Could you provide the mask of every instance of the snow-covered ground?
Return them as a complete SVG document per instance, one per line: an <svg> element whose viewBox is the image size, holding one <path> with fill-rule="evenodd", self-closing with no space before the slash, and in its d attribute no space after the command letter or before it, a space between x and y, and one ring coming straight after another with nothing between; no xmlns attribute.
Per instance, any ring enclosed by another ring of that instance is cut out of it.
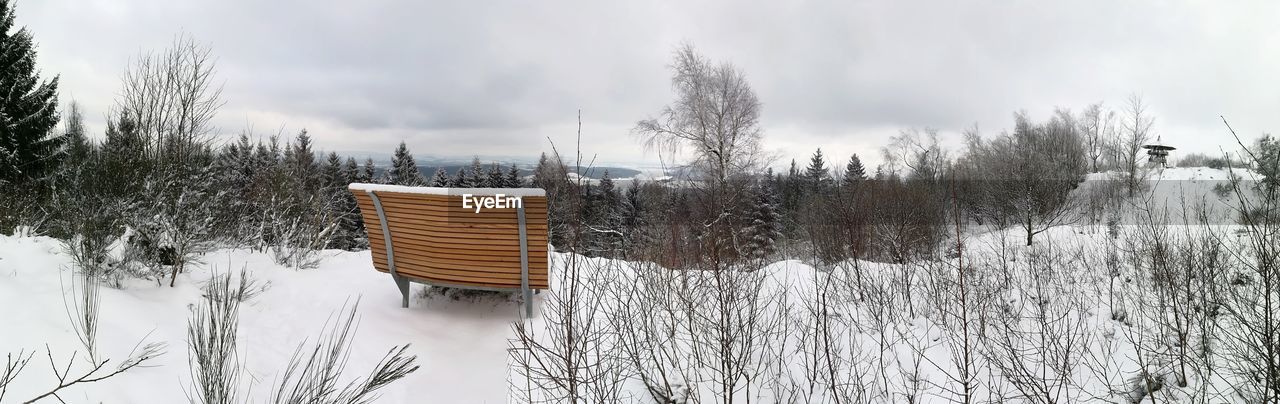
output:
<svg viewBox="0 0 1280 404"><path fill-rule="evenodd" d="M266 398L299 342L314 340L330 317L359 298L359 327L350 357L349 376L363 375L392 346L411 343L409 353L416 355L421 369L381 391L383 402L499 403L512 399L509 387L517 374L508 353L521 308L511 295L495 294L459 298L424 293L424 286L415 285L411 308L403 309L391 278L372 269L369 252L325 251L316 269L295 270L276 265L268 254L227 248L208 254L179 278L175 288L134 280L120 289L102 288L99 345L103 357L123 358L142 340L167 342L169 351L149 368L135 370L108 381L77 386L61 395L71 402L186 403L191 384L186 345L186 323L201 298L201 285L215 273L244 269L272 286L240 308L239 345L254 403ZM801 348L818 340L802 340L817 285L832 281L862 283L856 294L885 293L883 306L894 310L880 319L863 296L834 303L836 350L847 358L836 373L849 380L863 380L885 403L913 395L922 402L946 402L954 398L956 320L924 295L944 288L949 262L902 265L848 261L819 270L804 262L787 259L762 268L765 295L786 297L767 311L790 336L771 358L784 365L763 377L803 384L807 357ZM1101 251L1122 251L1118 243L1145 236L1130 228L1116 241L1099 225L1059 226L1037 237L1039 246L1066 253L1051 286L1073 302L1060 307L1073 332L1088 340L1082 358L1104 360L1106 369L1079 369L1071 377L1083 387L1070 390L1067 401L1094 395L1120 402L1125 398L1111 388L1128 385L1137 366L1130 338L1152 324L1137 315L1117 321L1116 313L1151 304L1141 282L1126 281L1127 300L1112 302L1107 293L1109 256ZM0 354L37 351L37 356L6 394L6 400L23 399L48 390L56 383L43 352L47 344L59 364L82 349L66 313L63 286L73 277L70 262L59 241L45 237L0 235ZM602 325L608 316L623 314L638 326L655 314L619 301L617 297L641 287L638 275L655 267L595 258L580 261L590 287L607 290L591 308ZM1015 229L972 234L966 242L971 260L989 260L987 271L1005 266L1031 274L1037 265ZM1158 195L1161 184L1181 184L1176 190L1218 198L1204 185L1226 180L1225 171L1204 169L1166 169L1149 176ZM989 298L1000 310L1036 310L1032 284L1011 287L986 285L1001 292ZM1009 394L1014 389L987 370L979 370L983 395ZM569 255L553 253L551 294L562 292L559 276ZM1206 382L1193 380L1188 388L1163 390L1158 397L1179 402ZM792 401L775 391L756 390L740 393L754 401ZM624 384L628 397L647 402L648 394L634 379ZM716 386L703 379L694 383L694 394L713 396ZM536 334L546 336L549 332L540 312L532 322ZM1231 391L1230 381L1214 379L1214 391ZM1221 234L1234 234L1230 225L1211 228ZM989 282L1009 276L990 271ZM1122 269L1120 278L1139 279ZM705 377L696 368L687 377ZM824 401L822 391L807 397ZM1168 226L1176 234L1186 226ZM789 314L772 311L789 306ZM687 354L687 346L673 349Z"/></svg>
<svg viewBox="0 0 1280 404"><path fill-rule="evenodd" d="M101 288L100 354L118 363L142 340L167 342L167 352L150 368L136 369L106 381L76 386L61 396L71 402L140 403L188 403L184 389L191 390L187 363L186 328L192 309L201 299L201 285L216 271L247 269L255 278L272 283L265 292L241 306L239 337L240 356L247 370L253 402L263 402L299 343L314 341L328 320L346 305L359 300L359 323L349 362L350 377L363 376L393 345L412 344L408 352L417 356L421 369L382 390L382 402L506 403L507 347L511 322L519 316L520 305L500 294L456 300L445 296L423 296L423 287L416 285L410 309L401 308L398 292L389 276L373 270L369 252L326 251L318 268L297 271L280 267L267 254L241 250L220 250L204 256L203 262L180 276L175 288L135 280L122 289ZM84 351L71 326L63 301L62 287L72 279L71 263L58 241L50 238L0 236L0 354L36 351L36 356L6 394L4 402L29 399L57 385L45 356L46 343L59 363L63 365L73 352Z"/></svg>

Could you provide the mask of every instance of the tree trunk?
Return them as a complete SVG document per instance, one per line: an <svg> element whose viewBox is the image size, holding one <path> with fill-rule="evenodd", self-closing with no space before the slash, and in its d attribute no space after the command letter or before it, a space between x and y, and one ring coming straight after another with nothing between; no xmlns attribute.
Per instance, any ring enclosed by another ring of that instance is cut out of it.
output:
<svg viewBox="0 0 1280 404"><path fill-rule="evenodd" d="M176 276L178 273L182 264L183 263L179 262L172 266L171 278L170 285L169 285L171 288L175 286L176 278Z"/></svg>

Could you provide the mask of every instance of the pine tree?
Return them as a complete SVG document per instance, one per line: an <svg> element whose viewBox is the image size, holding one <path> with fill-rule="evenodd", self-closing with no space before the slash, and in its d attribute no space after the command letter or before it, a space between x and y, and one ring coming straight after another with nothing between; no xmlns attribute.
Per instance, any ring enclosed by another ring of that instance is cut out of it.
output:
<svg viewBox="0 0 1280 404"><path fill-rule="evenodd" d="M87 158L92 147L88 139L84 124L83 114L77 102L73 101L68 104L67 113L64 119L64 132L67 154L67 158L76 163L81 162Z"/></svg>
<svg viewBox="0 0 1280 404"><path fill-rule="evenodd" d="M767 182L763 182L755 188L754 202L748 215L749 222L745 229L746 245L744 251L750 259L764 259L775 253L777 241L781 238L781 219L778 212L776 198L773 190Z"/></svg>
<svg viewBox="0 0 1280 404"><path fill-rule="evenodd" d="M454 188L473 188L470 184L471 181L466 168L459 168L449 182L449 187Z"/></svg>
<svg viewBox="0 0 1280 404"><path fill-rule="evenodd" d="M425 182L412 155L407 148L406 144L402 141L396 149L393 157L392 168L386 172L387 183L396 185L415 186L422 186Z"/></svg>
<svg viewBox="0 0 1280 404"><path fill-rule="evenodd" d="M358 174L358 182L365 183L374 183L376 170L374 162L372 158L366 158L361 170Z"/></svg>
<svg viewBox="0 0 1280 404"><path fill-rule="evenodd" d="M66 139L55 134L53 130L59 121L57 95L58 77L42 82L36 69L36 48L31 33L24 27L14 32L15 16L13 5L8 0L0 0L0 184L8 183L17 184L44 177L57 167Z"/></svg>
<svg viewBox="0 0 1280 404"><path fill-rule="evenodd" d="M450 186L451 181L446 170L442 167L438 167L428 184L429 186L434 187L446 187Z"/></svg>
<svg viewBox="0 0 1280 404"><path fill-rule="evenodd" d="M503 188L507 187L506 180L502 167L497 162L492 163L487 173L487 177L485 181L485 187L494 188Z"/></svg>
<svg viewBox="0 0 1280 404"><path fill-rule="evenodd" d="M549 163L545 152L540 154L539 160L534 170L532 181L535 188L551 189L551 183L553 175L550 171L551 167Z"/></svg>
<svg viewBox="0 0 1280 404"><path fill-rule="evenodd" d="M299 196L308 195L322 186L315 154L312 146L312 142L307 130L303 128L293 142L286 149L284 161L286 172L294 187L294 192Z"/></svg>
<svg viewBox="0 0 1280 404"><path fill-rule="evenodd" d="M623 251L636 251L638 246L642 245L648 241L644 236L644 232L645 218L644 220L645 208L640 193L641 188L643 185L639 179L635 179L631 184L624 194L621 209L621 230L624 234L625 239L629 246Z"/></svg>
<svg viewBox="0 0 1280 404"><path fill-rule="evenodd" d="M465 188L485 188L488 181L483 167L478 157L473 157L473 158L470 168L466 173L465 180Z"/></svg>
<svg viewBox="0 0 1280 404"><path fill-rule="evenodd" d="M847 163L843 180L843 185L848 186L855 184L867 179L865 169L857 154L856 153L851 156L849 163Z"/></svg>
<svg viewBox="0 0 1280 404"><path fill-rule="evenodd" d="M811 188L817 190L821 190L830 185L831 179L830 173L825 164L825 161L821 150L819 147L811 158L810 163L805 171L805 176Z"/></svg>
<svg viewBox="0 0 1280 404"><path fill-rule="evenodd" d="M782 187L777 190L781 193L782 207L785 212L795 212L799 207L803 194L806 189L805 185L807 182L800 170L795 159L792 159L788 170L784 178L781 173L779 176L783 177L780 181Z"/></svg>
<svg viewBox="0 0 1280 404"><path fill-rule="evenodd" d="M363 220L361 215L354 195L349 192L343 192L344 200L345 215L341 217L340 223L340 227L346 234L349 244L348 249L355 250L368 248L368 242L364 227ZM362 174L361 169L354 158L348 157L343 171L344 181L348 183L360 182Z"/></svg>
<svg viewBox="0 0 1280 404"><path fill-rule="evenodd" d="M505 186L512 188L521 188L525 187L524 182L520 175L520 172L515 163L512 163L510 167L507 172L505 182L506 182Z"/></svg>
<svg viewBox="0 0 1280 404"><path fill-rule="evenodd" d="M344 190L346 186L346 177L343 171L344 167L341 158L334 152L330 152L327 157L326 162L321 171L323 186L332 192L336 192Z"/></svg>
<svg viewBox="0 0 1280 404"><path fill-rule="evenodd" d="M610 176L608 170L604 170L595 194L589 199L590 205L589 219L595 227L603 231L594 233L597 237L595 250L608 254L612 254L622 251L622 238L620 232L621 222L620 205L621 199L613 181Z"/></svg>
<svg viewBox="0 0 1280 404"><path fill-rule="evenodd" d="M344 172L347 176L347 180L354 183L357 182L363 182L361 176L361 171L359 165L356 160L352 157L348 157L345 163Z"/></svg>

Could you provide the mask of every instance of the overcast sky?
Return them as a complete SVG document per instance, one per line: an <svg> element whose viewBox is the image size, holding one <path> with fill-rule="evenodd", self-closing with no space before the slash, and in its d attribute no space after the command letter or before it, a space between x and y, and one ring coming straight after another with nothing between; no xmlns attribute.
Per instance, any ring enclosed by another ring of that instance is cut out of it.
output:
<svg viewBox="0 0 1280 404"><path fill-rule="evenodd" d="M583 150L607 162L654 161L628 133L634 122L658 112L670 99L670 54L681 41L689 41L712 60L732 62L744 72L762 100L766 146L784 156L803 158L819 146L836 161L856 152L875 161L876 149L900 129L934 127L949 137L974 124L989 135L1011 126L1013 112L1023 108L1036 118L1046 118L1056 105L1077 111L1095 101L1119 108L1129 93L1142 94L1157 117L1154 130L1175 147L1210 150L1230 141L1218 116L1225 115L1243 136L1280 130L1280 5L1276 2L1057 1L936 2L652 1L303 1L19 0L18 24L29 27L39 44L39 68L47 75L60 74L62 100L77 99L87 110L91 127L100 129L117 93L122 72L139 51L162 49L180 32L213 47L227 102L216 122L219 132L235 134L250 126L259 135L307 128L322 150L388 152L403 139L417 155L530 155L550 149L549 136L563 152L572 147L578 109L582 109Z"/></svg>

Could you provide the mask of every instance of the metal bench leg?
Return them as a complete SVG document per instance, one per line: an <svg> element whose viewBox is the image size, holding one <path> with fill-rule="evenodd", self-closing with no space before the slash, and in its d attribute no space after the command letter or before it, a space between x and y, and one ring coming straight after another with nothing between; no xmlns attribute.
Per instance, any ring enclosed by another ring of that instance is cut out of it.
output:
<svg viewBox="0 0 1280 404"><path fill-rule="evenodd" d="M408 279L404 277L392 274L392 277L396 284L402 295L402 307L408 309L409 305L410 283Z"/></svg>
<svg viewBox="0 0 1280 404"><path fill-rule="evenodd" d="M517 207L517 213L519 234L521 267L521 290L523 295L525 306L525 318L532 318L533 303L529 280L529 270L528 247L525 212L522 204Z"/></svg>
<svg viewBox="0 0 1280 404"><path fill-rule="evenodd" d="M402 308L409 308L409 280L397 274L395 263L394 254L390 228L382 205L379 198L374 191L366 191L375 206L379 218L385 249L388 266L388 270L402 295Z"/></svg>

